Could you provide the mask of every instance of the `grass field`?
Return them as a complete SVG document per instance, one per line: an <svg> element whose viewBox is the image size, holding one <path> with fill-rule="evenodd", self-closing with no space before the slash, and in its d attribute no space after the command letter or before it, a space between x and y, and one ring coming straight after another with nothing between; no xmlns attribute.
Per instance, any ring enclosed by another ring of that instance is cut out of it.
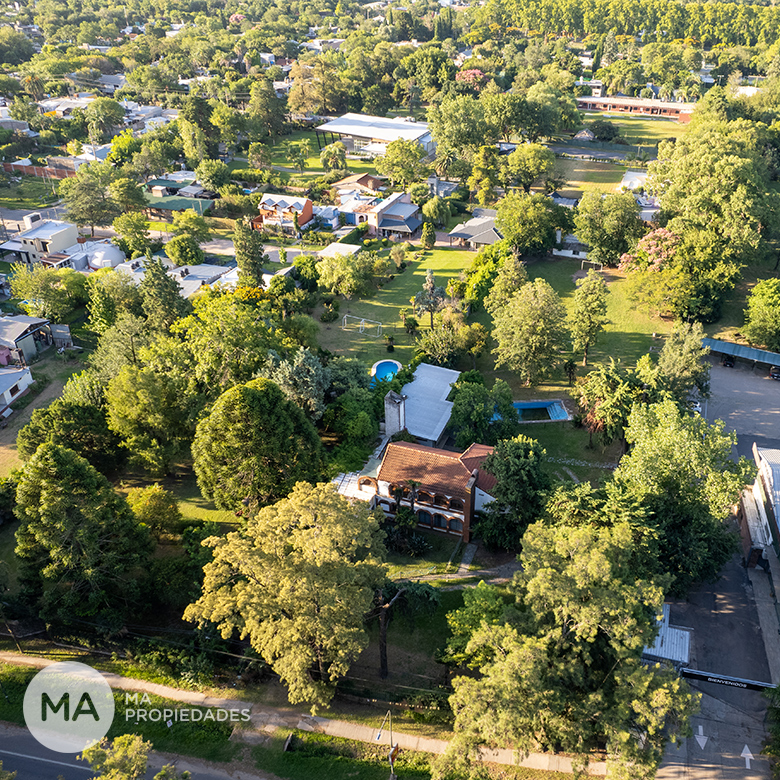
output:
<svg viewBox="0 0 780 780"><path fill-rule="evenodd" d="M566 180L566 184L559 190L563 196L576 197L586 192L614 193L624 174L626 167L622 165L596 162L571 158L560 158L556 158L555 174L561 176Z"/></svg>
<svg viewBox="0 0 780 780"><path fill-rule="evenodd" d="M0 186L0 207L11 209L29 209L42 208L57 201L57 196L52 193L52 186L42 179L30 176L24 176L19 183L6 186Z"/></svg>
<svg viewBox="0 0 780 780"><path fill-rule="evenodd" d="M597 119L605 119L620 127L621 135L632 144L655 145L662 140L681 137L687 129L687 125L668 119L654 119L636 116L629 116L621 114L611 114L600 112L590 112L582 114L583 119L586 126L591 122Z"/></svg>

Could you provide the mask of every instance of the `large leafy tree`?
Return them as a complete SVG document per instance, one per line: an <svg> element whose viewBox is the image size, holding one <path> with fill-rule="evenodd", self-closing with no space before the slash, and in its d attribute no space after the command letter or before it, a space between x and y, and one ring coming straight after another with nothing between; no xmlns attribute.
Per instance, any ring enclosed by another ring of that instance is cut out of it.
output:
<svg viewBox="0 0 780 780"><path fill-rule="evenodd" d="M451 702L455 716L455 736L444 759L439 761L433 777L443 778L483 745L490 747L511 747L518 751L557 750L575 754L578 764L586 764L593 748L605 742L613 775L648 780L654 776L668 739L688 733L687 720L695 708L695 699L675 671L641 663L642 648L656 635L656 619L663 600L664 579L637 578L633 568L634 542L629 523L608 527L534 524L529 527L523 539L522 568L513 582L516 606L505 614L502 624L483 623L466 646L468 654L482 659L478 676L456 677ZM653 703L638 707L637 702Z"/></svg>
<svg viewBox="0 0 780 780"><path fill-rule="evenodd" d="M270 354L257 376L266 378L278 385L287 399L292 401L305 411L313 420L319 419L325 411L325 394L331 383L331 373L329 368L324 366L316 354L309 349L300 347L289 359L282 359L274 351Z"/></svg>
<svg viewBox="0 0 780 780"><path fill-rule="evenodd" d="M118 318L124 315L140 316L142 312L142 301L139 288L128 274L109 268L103 268L89 275L87 279L89 322L90 328L100 334L114 326Z"/></svg>
<svg viewBox="0 0 780 780"><path fill-rule="evenodd" d="M34 410L29 423L19 430L16 441L19 457L24 461L30 460L42 443L48 442L68 447L86 460L99 471L106 473L112 472L122 460L119 448L119 439L109 428L103 411L90 405L78 405L58 398L47 407Z"/></svg>
<svg viewBox="0 0 780 780"><path fill-rule="evenodd" d="M593 270L589 270L587 276L579 283L574 296L574 307L570 320L570 325L574 351L583 353L583 366L587 365L588 354L590 347L594 345L599 333L603 331L608 321L606 315L609 290L602 276Z"/></svg>
<svg viewBox="0 0 780 780"><path fill-rule="evenodd" d="M257 379L229 390L219 397L208 416L199 422L192 449L195 469L201 491L221 508L235 510L245 504L266 504L287 495L298 481L316 481L323 468L322 446L313 426L301 408L286 399L278 386L268 379Z"/></svg>
<svg viewBox="0 0 780 780"><path fill-rule="evenodd" d="M495 500L488 506L488 517L486 522L480 521L479 531L484 541L492 546L507 549L517 549L520 540L527 527L541 516L545 504L546 492L550 486L550 480L543 468L546 452L537 441L519 433L515 438L499 440L492 451L483 462L482 468L496 478L496 484L491 492Z"/></svg>
<svg viewBox="0 0 780 780"><path fill-rule="evenodd" d="M653 404L638 404L633 408L625 435L632 449L622 460L614 476L616 484L644 506L655 530L657 550L655 557L662 569L673 574L672 588L676 594L685 593L694 583L714 577L736 548L736 538L725 524L732 506L738 499L742 488L753 480L755 470L745 458L734 461L731 453L736 441L736 434L726 434L722 420L710 425L699 415L691 415L683 411L671 399Z"/></svg>
<svg viewBox="0 0 780 780"><path fill-rule="evenodd" d="M372 252L360 252L355 255L335 255L324 258L316 264L316 270L320 287L334 293L339 293L347 299L361 295L367 292L373 278L376 258Z"/></svg>
<svg viewBox="0 0 780 780"><path fill-rule="evenodd" d="M114 738L113 741L105 740L85 750L79 757L90 764L91 769L98 774L94 775L95 780L143 780L147 775L148 755L153 745L149 742L145 742L141 736L136 734L124 734ZM172 764L167 764L155 775L153 780L190 780L191 776L189 771L178 772Z"/></svg>
<svg viewBox="0 0 780 780"><path fill-rule="evenodd" d="M555 156L553 152L541 144L530 143L519 145L507 158L508 167L511 174L526 193L530 193L530 189L534 183L549 176L552 172L555 164Z"/></svg>
<svg viewBox="0 0 780 780"><path fill-rule="evenodd" d="M427 312L430 316L430 324L432 330L434 326L434 313L438 311L443 305L445 300L445 292L443 287L436 285L435 279L432 269L426 270L426 277L423 283L423 289L416 294L414 298L414 305L416 313L421 316Z"/></svg>
<svg viewBox="0 0 780 780"><path fill-rule="evenodd" d="M469 188L475 190L477 202L484 207L496 199L496 190L499 184L499 158L497 146L481 146L474 156L472 167L472 173L468 180Z"/></svg>
<svg viewBox="0 0 780 780"><path fill-rule="evenodd" d="M86 286L88 277L70 268L51 269L37 263L31 266L16 264L12 267L11 286L12 294L17 298L26 300L25 308L28 314L49 319L53 321L62 321L77 307L85 303L87 299Z"/></svg>
<svg viewBox="0 0 780 780"><path fill-rule="evenodd" d="M533 385L553 371L559 360L561 352L566 348L569 333L566 324L566 311L560 299L550 285L544 279L536 279L523 285L504 308L493 312L494 325L493 336L497 344L493 351L496 356L496 367L505 366L517 372L526 385Z"/></svg>
<svg viewBox="0 0 780 780"><path fill-rule="evenodd" d="M497 380L490 390L482 384L469 382L459 382L456 386L450 422L456 437L456 446L463 449L474 443L492 445L503 439L508 439L517 433L519 422L518 414L513 405L512 390L504 380Z"/></svg>
<svg viewBox="0 0 780 780"><path fill-rule="evenodd" d="M202 597L185 611L185 620L215 623L225 639L236 633L250 642L286 684L290 701L324 705L332 698L335 684L369 642L363 619L373 603L375 590L384 578L384 549L379 518L362 502L350 502L337 494L333 485L298 482L289 497L263 509L249 519L245 530L207 541L214 549L214 560L206 566Z"/></svg>
<svg viewBox="0 0 780 780"><path fill-rule="evenodd" d="M48 442L41 445L22 471L18 483L16 513L21 523L16 535L16 551L21 567L20 577L26 594L40 611L42 617L61 621L84 620L115 624L134 606L139 593L138 585L150 547L148 536L136 523L124 499L116 494L107 480L83 458L63 446Z"/></svg>
<svg viewBox="0 0 780 780"><path fill-rule="evenodd" d="M773 351L780 351L780 279L767 279L758 282L749 295L745 316L745 324L743 331L749 342Z"/></svg>
<svg viewBox="0 0 780 780"><path fill-rule="evenodd" d="M616 266L622 255L628 251L634 241L641 237L644 231L639 215L639 207L633 195L629 193L614 194L604 196L600 193L586 193L581 200L575 212L574 220L578 239L589 246L588 259L610 266Z"/></svg>
<svg viewBox="0 0 780 780"><path fill-rule="evenodd" d="M415 141L409 141L402 139L397 139L388 144L385 154L376 160L375 165L378 173L388 177L393 184L399 184L404 187L424 177L427 169L423 161L426 156L426 150Z"/></svg>
<svg viewBox="0 0 780 780"><path fill-rule="evenodd" d="M690 394L696 391L701 398L709 397L710 381L710 365L706 358L710 350L702 345L704 331L701 323L679 323L672 329L658 357L659 384L680 404L684 406Z"/></svg>
<svg viewBox="0 0 780 780"><path fill-rule="evenodd" d="M149 223L145 214L138 212L132 212L128 213L124 213L114 219L112 225L121 238L125 240L130 251L144 253L149 249L150 240L149 227Z"/></svg>
<svg viewBox="0 0 780 780"><path fill-rule="evenodd" d="M93 237L95 226L109 225L122 213L122 209L109 191L109 186L116 176L116 170L109 163L91 163L80 166L74 177L63 179L59 185L59 193L65 205L67 218L76 224L89 226Z"/></svg>
<svg viewBox="0 0 780 780"><path fill-rule="evenodd" d="M496 223L499 230L517 252L522 254L546 251L554 245L556 238L556 228L564 229L568 227L569 217L565 210L555 204L548 198L542 195L528 195L512 192L498 202Z"/></svg>

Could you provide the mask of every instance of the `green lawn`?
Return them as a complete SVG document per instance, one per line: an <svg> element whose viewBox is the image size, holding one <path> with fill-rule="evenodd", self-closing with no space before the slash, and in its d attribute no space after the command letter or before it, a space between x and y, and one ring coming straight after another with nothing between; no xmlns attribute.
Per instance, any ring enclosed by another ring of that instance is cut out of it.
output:
<svg viewBox="0 0 780 780"><path fill-rule="evenodd" d="M460 545L460 539L439 533L417 529L419 533L427 539L431 545L431 549L423 556L415 558L392 552L388 553L389 573L390 578L398 579L444 573L447 569L448 562L452 559L454 567L450 570L456 570L462 556L462 550L455 551Z"/></svg>
<svg viewBox="0 0 780 780"><path fill-rule="evenodd" d="M52 185L39 178L30 176L23 176L19 184L9 184L9 186L0 186L0 207L11 209L28 209L43 208L56 202L58 198L52 191Z"/></svg>
<svg viewBox="0 0 780 780"><path fill-rule="evenodd" d="M620 127L621 135L632 144L651 145L655 145L662 140L679 137L686 131L688 126L673 120L665 119L654 119L636 116L610 115L600 112L590 112L583 114L583 119L586 126L591 122L597 119L605 119Z"/></svg>
<svg viewBox="0 0 780 780"><path fill-rule="evenodd" d="M566 180L566 184L560 191L562 195L570 197L580 196L584 192L614 193L624 174L626 167L622 165L589 161L572 158L560 158L556 158L555 173L561 176Z"/></svg>
<svg viewBox="0 0 780 780"><path fill-rule="evenodd" d="M350 354L372 364L377 361L388 357L384 337L376 337L376 327L368 328L361 334L356 325L350 325L347 330L342 330L342 317L347 314L357 317L380 321L383 327L383 335L393 335L395 339L395 352L392 357L405 364L413 357L414 341L405 332L398 312L401 307L410 308L410 298L421 290L427 269L433 269L438 285L446 286L448 279L455 277L474 260L475 253L467 250L444 248L429 251L421 260L413 260L411 252L408 257L408 267L369 298L358 300L340 301L340 319L327 325L319 322L320 307L314 314L320 328L319 341L321 348L340 354ZM429 322L420 322L423 327L429 327Z"/></svg>

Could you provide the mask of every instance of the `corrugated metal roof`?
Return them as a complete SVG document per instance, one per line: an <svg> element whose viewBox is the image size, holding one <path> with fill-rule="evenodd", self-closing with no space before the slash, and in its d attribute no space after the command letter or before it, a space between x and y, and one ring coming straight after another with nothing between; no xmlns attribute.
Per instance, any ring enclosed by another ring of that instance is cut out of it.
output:
<svg viewBox="0 0 780 780"><path fill-rule="evenodd" d="M658 621L659 631L654 643L650 646L644 648L643 656L654 659L671 661L675 663L688 665L690 656L690 646L691 630L669 626L670 608L669 604L663 604L663 613Z"/></svg>
<svg viewBox="0 0 780 780"><path fill-rule="evenodd" d="M768 547L771 543L771 532L765 518L759 510L756 497L752 489L745 489L742 494L742 505L747 523L752 545L758 548Z"/></svg>
<svg viewBox="0 0 780 780"><path fill-rule="evenodd" d="M702 343L704 347L709 347L711 351L715 352L771 365L780 366L780 354L764 350L754 348L717 339L707 338L703 338Z"/></svg>

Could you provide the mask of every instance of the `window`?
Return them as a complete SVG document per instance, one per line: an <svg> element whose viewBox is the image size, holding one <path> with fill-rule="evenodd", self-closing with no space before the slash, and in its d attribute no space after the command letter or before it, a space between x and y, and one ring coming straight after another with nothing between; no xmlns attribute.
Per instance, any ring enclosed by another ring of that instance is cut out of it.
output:
<svg viewBox="0 0 780 780"><path fill-rule="evenodd" d="M418 523L421 525L431 526L431 514L425 510L421 510L417 512Z"/></svg>
<svg viewBox="0 0 780 780"><path fill-rule="evenodd" d="M19 387L17 383L14 386L10 388L10 392L11 396L12 396L16 395L19 391Z"/></svg>
<svg viewBox="0 0 780 780"><path fill-rule="evenodd" d="M439 495L438 494L434 496L434 500L433 502L435 506L445 508L449 507L449 502L445 496Z"/></svg>
<svg viewBox="0 0 780 780"><path fill-rule="evenodd" d="M447 518L440 514L435 514L433 517L433 528L447 529Z"/></svg>
<svg viewBox="0 0 780 780"><path fill-rule="evenodd" d="M417 501L420 503L429 504L433 504L433 496L425 491L418 491L417 496Z"/></svg>
<svg viewBox="0 0 780 780"><path fill-rule="evenodd" d="M454 498L450 500L450 508L457 511L463 511L463 502L458 499Z"/></svg>
<svg viewBox="0 0 780 780"><path fill-rule="evenodd" d="M460 520L452 519L449 522L449 530L455 532L462 533L462 523Z"/></svg>

